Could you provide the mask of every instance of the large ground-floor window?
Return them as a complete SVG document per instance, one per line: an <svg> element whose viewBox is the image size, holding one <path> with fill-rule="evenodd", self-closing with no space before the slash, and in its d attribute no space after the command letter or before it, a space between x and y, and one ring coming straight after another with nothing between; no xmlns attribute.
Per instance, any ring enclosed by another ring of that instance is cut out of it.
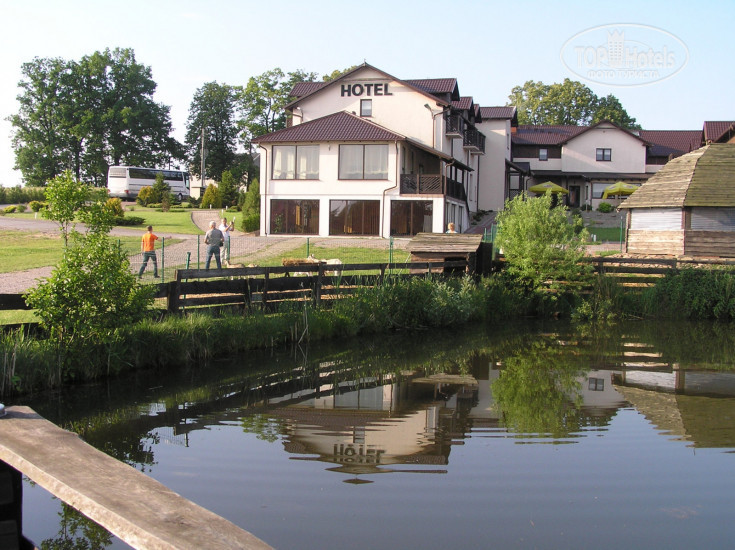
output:
<svg viewBox="0 0 735 550"><path fill-rule="evenodd" d="M379 235L380 211L380 200L330 200L330 222L329 235Z"/></svg>
<svg viewBox="0 0 735 550"><path fill-rule="evenodd" d="M390 234L394 236L412 236L420 232L431 232L433 227L433 201L391 201L391 225Z"/></svg>
<svg viewBox="0 0 735 550"><path fill-rule="evenodd" d="M270 234L318 234L319 230L319 200L295 200L273 199L270 203Z"/></svg>

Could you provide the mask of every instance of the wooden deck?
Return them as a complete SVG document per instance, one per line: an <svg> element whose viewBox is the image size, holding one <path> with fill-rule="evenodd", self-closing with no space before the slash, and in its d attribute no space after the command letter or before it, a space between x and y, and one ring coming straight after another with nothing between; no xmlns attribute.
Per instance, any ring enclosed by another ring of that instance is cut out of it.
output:
<svg viewBox="0 0 735 550"><path fill-rule="evenodd" d="M40 416L28 407L8 407L6 416L0 419L0 460L11 466L133 547L143 549L199 550L204 549L265 549L271 547L243 529L184 498L148 476L86 444L76 434L63 430Z"/></svg>

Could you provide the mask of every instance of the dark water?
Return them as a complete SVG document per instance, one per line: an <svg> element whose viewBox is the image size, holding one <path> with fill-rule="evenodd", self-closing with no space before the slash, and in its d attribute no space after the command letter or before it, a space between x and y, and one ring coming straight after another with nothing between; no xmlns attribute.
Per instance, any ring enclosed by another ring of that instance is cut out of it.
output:
<svg viewBox="0 0 735 550"><path fill-rule="evenodd" d="M23 401L50 420L80 433L86 441L152 476L180 494L221 515L280 549L371 548L730 548L735 531L735 326L638 323L604 329L576 328L564 323L515 325L400 335L251 356L171 373L154 373ZM106 537L64 508L43 490L26 482L24 498L25 535L59 549L71 540L104 541ZM126 548L114 538L108 548Z"/></svg>

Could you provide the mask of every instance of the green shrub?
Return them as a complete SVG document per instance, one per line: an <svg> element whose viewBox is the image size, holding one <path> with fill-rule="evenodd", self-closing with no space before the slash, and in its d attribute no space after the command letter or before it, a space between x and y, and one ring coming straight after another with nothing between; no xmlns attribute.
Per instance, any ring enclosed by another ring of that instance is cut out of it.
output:
<svg viewBox="0 0 735 550"><path fill-rule="evenodd" d="M253 213L243 218L241 225L243 232L253 232L259 230L260 226L260 213Z"/></svg>
<svg viewBox="0 0 735 550"><path fill-rule="evenodd" d="M613 211L613 206L609 203L605 202L601 202L598 206L597 210L602 213L609 213Z"/></svg>
<svg viewBox="0 0 735 550"><path fill-rule="evenodd" d="M152 203L153 197L153 190L151 186L146 186L141 188L136 199L137 203L142 206L148 206L151 201Z"/></svg>
<svg viewBox="0 0 735 550"><path fill-rule="evenodd" d="M109 198L105 204L105 209L111 213L117 218L123 218L125 214L122 204L121 198Z"/></svg>
<svg viewBox="0 0 735 550"><path fill-rule="evenodd" d="M118 226L134 226L143 225L145 221L145 218L136 216L128 216L124 217L115 219L115 224Z"/></svg>
<svg viewBox="0 0 735 550"><path fill-rule="evenodd" d="M17 212L22 213L26 211L28 207L24 204L20 204L18 205L17 206Z"/></svg>
<svg viewBox="0 0 735 550"><path fill-rule="evenodd" d="M41 209L45 207L45 205L43 202L34 200L29 203L29 206L33 212L39 212Z"/></svg>
<svg viewBox="0 0 735 550"><path fill-rule="evenodd" d="M4 212L8 214L11 213L15 213L17 209L17 206L15 205L11 205L4 208Z"/></svg>
<svg viewBox="0 0 735 550"><path fill-rule="evenodd" d="M220 193L217 187L213 184L209 184L201 200L200 208L205 209L212 207L218 209L222 207L222 198Z"/></svg>

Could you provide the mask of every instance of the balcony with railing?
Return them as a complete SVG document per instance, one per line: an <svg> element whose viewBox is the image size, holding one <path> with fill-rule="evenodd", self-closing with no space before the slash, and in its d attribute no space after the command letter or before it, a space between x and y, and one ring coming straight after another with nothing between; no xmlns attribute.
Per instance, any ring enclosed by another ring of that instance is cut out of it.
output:
<svg viewBox="0 0 735 550"><path fill-rule="evenodd" d="M484 154L485 150L485 136L472 125L467 125L464 130L463 137L463 147L473 153L480 154Z"/></svg>
<svg viewBox="0 0 735 550"><path fill-rule="evenodd" d="M400 193L403 195L428 195L445 194L449 197L455 198L461 200L466 200L466 194L463 184L452 179L448 178L444 178L444 188L442 184L442 176L438 174L402 174L400 181Z"/></svg>
<svg viewBox="0 0 735 550"><path fill-rule="evenodd" d="M454 137L458 138L462 137L465 127L465 122L461 115L457 114L445 114L446 132L446 137Z"/></svg>

